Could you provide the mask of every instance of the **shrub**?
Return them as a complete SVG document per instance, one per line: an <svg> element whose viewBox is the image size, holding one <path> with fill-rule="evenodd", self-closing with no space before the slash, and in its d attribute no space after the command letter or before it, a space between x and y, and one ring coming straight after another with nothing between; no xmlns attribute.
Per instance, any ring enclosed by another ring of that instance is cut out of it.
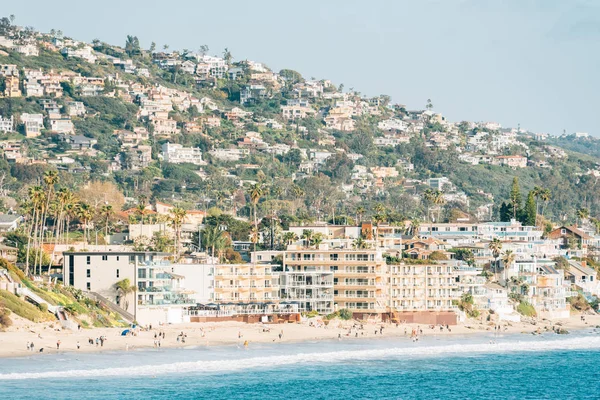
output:
<svg viewBox="0 0 600 400"><path fill-rule="evenodd" d="M9 327L12 325L12 321L10 318L10 314L11 314L10 310L6 309L1 309L0 312L0 328L4 328Z"/></svg>
<svg viewBox="0 0 600 400"><path fill-rule="evenodd" d="M521 301L517 307L517 312L525 316L531 317L535 317L537 314L534 307L529 303L525 301Z"/></svg>
<svg viewBox="0 0 600 400"><path fill-rule="evenodd" d="M338 311L339 317L339 318L343 320L348 320L352 319L353 315L353 313L348 309L342 309Z"/></svg>
<svg viewBox="0 0 600 400"><path fill-rule="evenodd" d="M310 318L318 316L319 314L316 310L312 310L312 311L304 313L306 318L307 317Z"/></svg>
<svg viewBox="0 0 600 400"><path fill-rule="evenodd" d="M42 304L38 304L38 309L39 307L40 311L44 312L48 312L48 305L44 303L40 303Z"/></svg>

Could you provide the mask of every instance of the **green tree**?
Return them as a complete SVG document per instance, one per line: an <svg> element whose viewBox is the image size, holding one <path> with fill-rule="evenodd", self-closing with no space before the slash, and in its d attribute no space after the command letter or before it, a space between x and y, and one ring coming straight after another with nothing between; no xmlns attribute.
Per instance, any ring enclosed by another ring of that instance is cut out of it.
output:
<svg viewBox="0 0 600 400"><path fill-rule="evenodd" d="M520 190L519 182L518 177L514 177L510 194L510 202L512 206L513 210L513 218L516 220L521 208L522 198Z"/></svg>
<svg viewBox="0 0 600 400"><path fill-rule="evenodd" d="M523 209L522 223L527 226L536 226L536 205L534 191L530 191L527 197L524 210Z"/></svg>

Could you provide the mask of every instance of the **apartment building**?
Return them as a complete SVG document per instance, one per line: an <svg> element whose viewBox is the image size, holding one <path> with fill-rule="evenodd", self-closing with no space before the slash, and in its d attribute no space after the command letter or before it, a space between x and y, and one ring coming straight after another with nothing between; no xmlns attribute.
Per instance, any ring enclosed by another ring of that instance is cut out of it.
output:
<svg viewBox="0 0 600 400"><path fill-rule="evenodd" d="M293 249L291 245L289 250L284 252L283 263L284 271L303 272L333 273L333 292L334 302L337 309L348 309L357 314L383 314L386 310L385 275L385 261L382 255L381 251L365 249L358 250L342 249L330 249L326 246L321 245L322 249Z"/></svg>
<svg viewBox="0 0 600 400"><path fill-rule="evenodd" d="M279 276L272 271L273 265L269 264L219 264L214 266L214 301L219 302L227 303L231 302L242 303L273 301L279 301Z"/></svg>
<svg viewBox="0 0 600 400"><path fill-rule="evenodd" d="M162 145L162 155L165 162L173 163L177 164L182 163L189 163L197 165L205 165L206 163L202 158L202 152L200 148L184 147L180 144L173 144L168 142Z"/></svg>
<svg viewBox="0 0 600 400"><path fill-rule="evenodd" d="M440 264L400 264L387 266L389 299L391 310L400 312L405 311L450 311L456 308L453 301L460 297L456 280L457 276L454 266L450 263Z"/></svg>
<svg viewBox="0 0 600 400"><path fill-rule="evenodd" d="M183 322L184 309L195 303L190 296L190 291L185 289L185 276L172 273L173 267L169 259L172 254L155 252L64 252L63 263L63 281L64 285L73 287L102 297L132 314L136 320L143 324L156 323ZM136 290L126 295L116 289L116 283L127 278Z"/></svg>

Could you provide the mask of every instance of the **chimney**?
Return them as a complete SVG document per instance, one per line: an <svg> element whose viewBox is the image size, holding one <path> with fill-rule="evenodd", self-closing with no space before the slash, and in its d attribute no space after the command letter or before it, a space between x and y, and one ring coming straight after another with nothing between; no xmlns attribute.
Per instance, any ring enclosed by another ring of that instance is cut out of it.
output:
<svg viewBox="0 0 600 400"><path fill-rule="evenodd" d="M583 260L581 261L580 262L583 267L585 267L587 266L587 262L585 260Z"/></svg>

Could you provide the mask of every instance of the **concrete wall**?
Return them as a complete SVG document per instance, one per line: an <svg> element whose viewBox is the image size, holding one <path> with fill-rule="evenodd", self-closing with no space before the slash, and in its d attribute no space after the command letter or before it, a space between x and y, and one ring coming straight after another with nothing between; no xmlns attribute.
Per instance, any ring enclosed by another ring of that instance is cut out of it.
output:
<svg viewBox="0 0 600 400"><path fill-rule="evenodd" d="M394 316L399 322L406 321L406 323L415 323L429 325L456 325L458 321L457 314L451 311L442 311L438 312L430 311L418 311L414 312L402 312L394 313ZM390 314L383 314L382 318L385 322L390 319Z"/></svg>
<svg viewBox="0 0 600 400"><path fill-rule="evenodd" d="M213 265L203 264L175 264L171 266L171 272L176 274L185 276L185 280L182 285L186 290L190 290L196 293L190 296L190 297L194 298L196 302L205 304L211 302L211 296L214 292L213 285L214 287L214 278L211 274L211 270L213 269Z"/></svg>

